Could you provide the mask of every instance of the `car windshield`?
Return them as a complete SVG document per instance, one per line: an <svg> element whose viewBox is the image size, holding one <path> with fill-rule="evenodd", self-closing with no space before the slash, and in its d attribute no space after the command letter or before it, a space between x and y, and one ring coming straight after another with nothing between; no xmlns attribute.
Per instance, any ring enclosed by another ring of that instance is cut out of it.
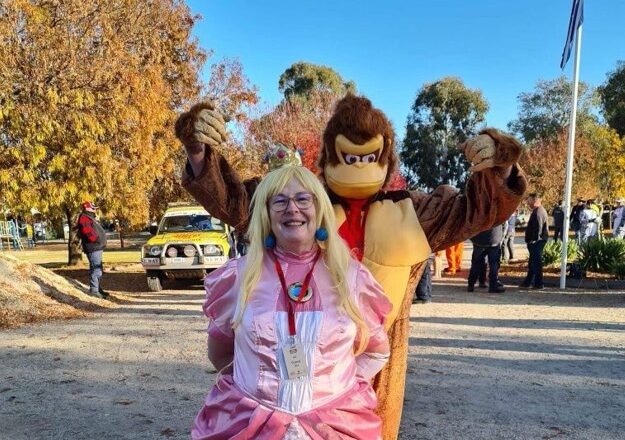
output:
<svg viewBox="0 0 625 440"><path fill-rule="evenodd" d="M224 223L218 219L205 214L192 214L188 215L178 215L168 216L164 218L159 229L159 233L166 232L195 231L216 231L223 232L225 229Z"/></svg>

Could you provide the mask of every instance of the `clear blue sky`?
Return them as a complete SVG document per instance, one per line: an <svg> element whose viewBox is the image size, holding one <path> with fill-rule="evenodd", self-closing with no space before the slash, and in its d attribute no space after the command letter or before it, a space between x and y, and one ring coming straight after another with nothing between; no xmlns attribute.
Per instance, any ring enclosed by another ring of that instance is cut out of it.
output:
<svg viewBox="0 0 625 440"><path fill-rule="evenodd" d="M257 86L262 100L275 105L281 98L278 88L279 75L294 62L302 61L331 66L345 79L355 81L359 92L367 96L390 117L398 134L403 135L407 116L417 92L424 84L446 76L459 76L468 87L480 89L490 105L487 121L488 125L503 128L516 117L519 93L532 90L538 79L554 79L562 73L559 66L570 14L571 0L512 0L346 1L295 1L189 0L190 9L204 18L194 28L202 47L214 52L207 65L224 57L239 59L249 80ZM586 0L580 78L594 86L604 83L607 72L614 70L618 60L625 60L625 0ZM572 78L573 54L563 73Z"/></svg>

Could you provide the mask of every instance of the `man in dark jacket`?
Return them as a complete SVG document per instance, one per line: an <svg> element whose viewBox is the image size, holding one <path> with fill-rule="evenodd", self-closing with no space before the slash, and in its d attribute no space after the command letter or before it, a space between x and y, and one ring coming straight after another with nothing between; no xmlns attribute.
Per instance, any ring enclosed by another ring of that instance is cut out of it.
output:
<svg viewBox="0 0 625 440"><path fill-rule="evenodd" d="M542 206L541 199L536 193L531 193L527 200L527 204L532 210L525 232L525 239L529 252L528 272L526 278L520 286L522 288L527 288L531 286L536 290L540 290L544 289L543 278L542 256L544 247L548 239L548 215L546 211Z"/></svg>
<svg viewBox="0 0 625 440"><path fill-rule="evenodd" d="M85 201L82 205L83 212L79 216L76 228L82 243L83 250L87 256L89 262L90 284L90 295L103 298L109 295L100 287L100 279L103 273L102 258L107 241L105 232L101 225L97 222L95 213L97 208L89 201Z"/></svg>
<svg viewBox="0 0 625 440"><path fill-rule="evenodd" d="M475 283L478 279L485 269L485 259L488 258L489 274L489 292L494 293L501 293L506 290L499 281L498 276L501 254L501 244L503 240L503 224L480 233L472 238L473 248L472 258L467 290L473 293Z"/></svg>
<svg viewBox="0 0 625 440"><path fill-rule="evenodd" d="M562 208L562 201L559 201L557 205L553 207L552 213L554 230L554 234L553 239L556 240L563 240L564 212Z"/></svg>
<svg viewBox="0 0 625 440"><path fill-rule="evenodd" d="M586 204L583 199L577 199L577 204L572 208L570 220L570 225L571 229L575 232L576 240L579 244L581 242L581 238L582 234L581 233L582 225L581 216Z"/></svg>

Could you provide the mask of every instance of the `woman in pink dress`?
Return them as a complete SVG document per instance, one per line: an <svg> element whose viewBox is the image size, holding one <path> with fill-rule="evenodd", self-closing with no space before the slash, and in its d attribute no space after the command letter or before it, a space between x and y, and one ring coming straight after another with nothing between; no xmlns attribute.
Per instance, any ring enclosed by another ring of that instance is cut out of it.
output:
<svg viewBox="0 0 625 440"><path fill-rule="evenodd" d="M383 322L391 307L380 287L365 267L350 257L348 249L336 232L334 211L324 189L315 175L302 166L285 166L267 174L256 190L252 203L253 208L248 233L250 243L249 254L231 261L205 278L206 298L203 310L210 320L208 328L208 357L220 373L194 422L192 439L240 439L276 440L281 439L360 439L373 440L381 438L381 419L374 413L378 402L369 382L382 368L388 359L389 345Z"/></svg>

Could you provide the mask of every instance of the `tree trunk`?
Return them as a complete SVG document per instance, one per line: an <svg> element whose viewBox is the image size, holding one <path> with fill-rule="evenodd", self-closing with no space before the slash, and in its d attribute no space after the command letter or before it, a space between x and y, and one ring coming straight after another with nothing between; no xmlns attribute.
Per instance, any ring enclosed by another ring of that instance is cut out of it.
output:
<svg viewBox="0 0 625 440"><path fill-rule="evenodd" d="M124 232L122 227L120 225L119 231L120 245L121 249L124 249L125 247L124 236Z"/></svg>
<svg viewBox="0 0 625 440"><path fill-rule="evenodd" d="M68 208L65 208L66 219L68 223L69 228L68 251L68 266L75 266L79 264L82 260L82 252L80 240L76 232L77 232L76 228L74 227L75 221L71 212Z"/></svg>

